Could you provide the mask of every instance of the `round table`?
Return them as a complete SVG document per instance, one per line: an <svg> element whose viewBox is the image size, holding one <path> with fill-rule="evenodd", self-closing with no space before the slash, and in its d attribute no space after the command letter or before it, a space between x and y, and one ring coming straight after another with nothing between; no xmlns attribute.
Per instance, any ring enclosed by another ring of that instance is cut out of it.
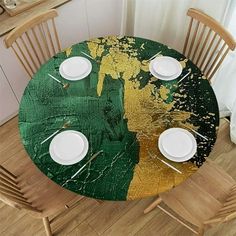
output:
<svg viewBox="0 0 236 236"><path fill-rule="evenodd" d="M22 141L31 159L40 170L53 181L76 193L93 198L109 200L127 200L148 197L170 189L179 184L196 171L202 165L215 143L217 130L219 123L219 114L217 102L213 91L208 81L194 64L177 51L157 42L135 37L118 37L110 36L89 40L72 46L59 53L45 63L28 83L20 104L19 119L19 128ZM41 145L41 141L63 126L68 120L71 126L66 129L79 131L87 136L89 143L89 150L85 158L77 164L67 166L58 164L51 159L49 152L50 140ZM172 127L183 127L193 129L210 139L207 141L198 136L195 136L198 145L197 152L191 160L181 163L171 162L164 158L158 148L158 137L166 129ZM66 89L49 77L49 73L60 79L64 84L68 82L59 75L59 65L66 59L73 56L84 56L82 52L89 54L95 60L88 58L92 64L92 73L81 81L69 81L70 87ZM162 55L174 57L181 63L183 70L181 77L171 81L163 81L151 76L146 60L158 52ZM102 154L88 164L80 174L70 181L65 182L82 166L90 159L92 155L100 150L104 150ZM183 173L181 174L173 170L156 158L151 157L150 153L164 159ZM189 71L191 72L184 80L178 83L179 79Z"/></svg>

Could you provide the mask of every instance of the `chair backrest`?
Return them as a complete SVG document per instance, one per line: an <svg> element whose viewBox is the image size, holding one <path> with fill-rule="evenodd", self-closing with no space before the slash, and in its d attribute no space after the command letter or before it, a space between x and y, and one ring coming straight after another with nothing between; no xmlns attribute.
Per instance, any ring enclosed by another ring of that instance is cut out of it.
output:
<svg viewBox="0 0 236 236"><path fill-rule="evenodd" d="M0 165L0 200L7 204L11 206L19 209L23 209L31 211L38 213L40 213L40 212L37 208L33 207L31 202L25 197L20 187L19 186L19 181L17 177L13 174Z"/></svg>
<svg viewBox="0 0 236 236"><path fill-rule="evenodd" d="M189 59L193 61L202 71L204 73L208 80L210 80L217 70L223 61L230 49L234 51L236 44L234 39L229 32L214 19L201 11L191 8L190 8L187 13L191 18L185 42L183 50L183 54Z"/></svg>
<svg viewBox="0 0 236 236"><path fill-rule="evenodd" d="M209 224L220 223L226 222L235 218L236 218L236 183L231 189L230 193L229 193L224 202L222 206L215 216L205 222L205 224Z"/></svg>
<svg viewBox="0 0 236 236"><path fill-rule="evenodd" d="M29 76L32 77L39 67L48 59L54 55L59 51L61 51L61 48L55 24L54 18L58 15L56 10L53 9L37 15L23 23L23 24L17 27L8 34L5 39L5 44L7 48L12 47L17 57L20 61L24 67Z"/></svg>

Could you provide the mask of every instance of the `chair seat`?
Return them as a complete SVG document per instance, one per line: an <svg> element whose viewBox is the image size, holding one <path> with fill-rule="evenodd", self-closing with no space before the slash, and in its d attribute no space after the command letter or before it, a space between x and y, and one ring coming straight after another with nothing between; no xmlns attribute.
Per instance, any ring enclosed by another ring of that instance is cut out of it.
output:
<svg viewBox="0 0 236 236"><path fill-rule="evenodd" d="M25 194L24 195L31 203L32 201L32 206L37 208L42 213L38 213L30 211L28 213L35 217L39 218L46 217L56 214L56 213L65 209L65 205L70 205L70 204L78 201L84 197L63 188L52 181L46 176L34 165L30 159L25 157L23 166L20 165L20 170L18 167L18 175L19 185Z"/></svg>
<svg viewBox="0 0 236 236"><path fill-rule="evenodd" d="M201 227L204 221L209 219L215 215L217 211L221 208L223 202L235 182L231 177L214 164L207 162L194 174L188 179L184 182L178 186L167 192L159 194L161 198L165 204L184 219L192 224L196 226Z"/></svg>

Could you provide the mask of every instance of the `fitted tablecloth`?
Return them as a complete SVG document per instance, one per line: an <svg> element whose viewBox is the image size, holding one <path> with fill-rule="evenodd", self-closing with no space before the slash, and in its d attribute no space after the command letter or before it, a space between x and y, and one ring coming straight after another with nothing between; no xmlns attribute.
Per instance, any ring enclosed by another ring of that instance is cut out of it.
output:
<svg viewBox="0 0 236 236"><path fill-rule="evenodd" d="M111 37L98 38L83 42L66 49L49 60L40 68L26 88L20 104L19 119L19 127L22 141L31 159L42 172L55 182L61 185L67 180L96 152L103 150L103 153L86 166L84 170L72 180L67 182L64 187L79 194L94 198L110 200L127 200L154 196L179 184L187 178L201 166L210 152L215 142L219 118L218 105L213 91L208 81L197 67L180 53L160 43L145 39L132 37ZM180 170L182 175L175 171L155 158L150 157L150 152L165 160L158 148L158 138L163 131L172 127L186 127L194 129L208 138L208 142L199 136L195 136L198 144L197 152L191 160L183 163L168 162ZM49 152L50 140L41 145L41 141L63 126L64 122L70 122L68 129L80 131L89 139L89 151L85 158L77 164L66 166L58 164L51 159ZM91 55L95 60L88 58L92 64L92 73L82 80L71 82L69 88L65 89L46 74L50 73L65 83L69 82L59 76L59 65L66 59L73 56L84 56L81 51ZM183 70L181 77L171 81L163 81L151 76L146 60L158 52L162 55L174 57L181 63ZM189 71L192 71L182 82L178 83L179 79Z"/></svg>

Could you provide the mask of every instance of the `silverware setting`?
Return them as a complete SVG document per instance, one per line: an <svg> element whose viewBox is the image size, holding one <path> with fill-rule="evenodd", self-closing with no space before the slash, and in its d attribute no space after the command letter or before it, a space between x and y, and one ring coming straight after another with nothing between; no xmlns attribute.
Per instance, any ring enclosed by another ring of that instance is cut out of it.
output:
<svg viewBox="0 0 236 236"><path fill-rule="evenodd" d="M204 136L198 132L191 128L189 128L191 131L200 137L206 140L206 141L210 141L209 140L206 136Z"/></svg>
<svg viewBox="0 0 236 236"><path fill-rule="evenodd" d="M41 145L47 141L58 133L64 129L68 128L70 126L70 122L66 122L66 124L65 122L61 128L57 130L45 139L40 143Z"/></svg>
<svg viewBox="0 0 236 236"><path fill-rule="evenodd" d="M146 60L144 60L143 59L142 64L145 64L149 62L160 55L162 52L163 51L160 51L154 55L150 58Z"/></svg>
<svg viewBox="0 0 236 236"><path fill-rule="evenodd" d="M64 89L66 89L71 85L68 83L63 84L65 83L63 83L55 77L52 75L48 73L48 76L63 86Z"/></svg>
<svg viewBox="0 0 236 236"><path fill-rule="evenodd" d="M61 185L63 186L74 178L80 173L81 173L84 168L99 155L104 152L101 150L99 151L91 156L91 157L77 172L70 177L71 178L67 180ZM169 163L160 158L156 155L148 151L149 156L152 158L157 159L167 166L180 174L182 174L182 172L175 167L173 166ZM58 133L64 129L68 128L70 124L70 122L65 122L62 127L54 132L40 143L41 145L47 141ZM48 73L48 76L54 80L58 83L62 85L64 89L66 89L71 85L68 83L64 83L52 75ZM198 132L191 128L183 124L182 123L183 126L202 138L208 141L208 138L204 136ZM148 59L142 61L142 64L146 64L157 57L163 52L161 51L160 51ZM81 54L82 54L89 58L98 63L100 63L100 61L94 58L86 53L82 51L81 50ZM185 79L191 72L190 70L189 72L184 75L178 82L179 83Z"/></svg>
<svg viewBox="0 0 236 236"><path fill-rule="evenodd" d="M191 131L200 137L207 141L209 141L209 139L205 136L201 134L195 130L182 123L183 126Z"/></svg>
<svg viewBox="0 0 236 236"><path fill-rule="evenodd" d="M91 158L78 170L75 174L70 177L71 178L67 180L61 185L63 186L74 178L80 173L81 173L82 170L93 160L99 155L104 152L102 151L104 150L101 150L91 156Z"/></svg>
<svg viewBox="0 0 236 236"><path fill-rule="evenodd" d="M81 53L94 61L98 63L100 63L100 61L93 58L93 57L82 51L81 52Z"/></svg>
<svg viewBox="0 0 236 236"><path fill-rule="evenodd" d="M191 72L190 70L189 72L184 75L178 82L179 83L187 77Z"/></svg>
<svg viewBox="0 0 236 236"><path fill-rule="evenodd" d="M177 172L181 174L182 174L182 172L167 162L163 160L156 155L150 153L150 151L148 151L148 152L150 156L151 157L155 159L155 158L159 160L163 163Z"/></svg>

